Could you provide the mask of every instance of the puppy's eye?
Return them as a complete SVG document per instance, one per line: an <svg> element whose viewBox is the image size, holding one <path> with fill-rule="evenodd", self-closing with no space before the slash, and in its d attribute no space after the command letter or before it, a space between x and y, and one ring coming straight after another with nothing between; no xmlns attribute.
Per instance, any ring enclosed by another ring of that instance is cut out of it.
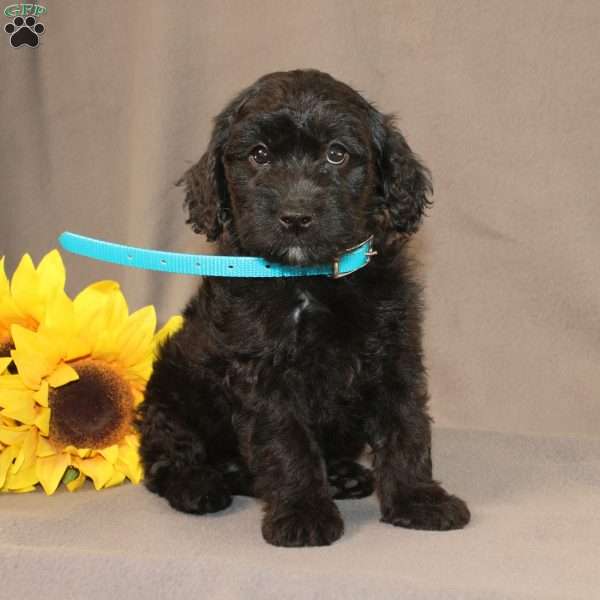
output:
<svg viewBox="0 0 600 600"><path fill-rule="evenodd" d="M344 163L349 157L348 153L344 147L340 144L335 143L330 145L327 151L326 158L329 163L335 165L340 165Z"/></svg>
<svg viewBox="0 0 600 600"><path fill-rule="evenodd" d="M253 148L249 156L249 160L254 163L258 165L265 165L271 162L271 156L269 151L265 145L261 144Z"/></svg>

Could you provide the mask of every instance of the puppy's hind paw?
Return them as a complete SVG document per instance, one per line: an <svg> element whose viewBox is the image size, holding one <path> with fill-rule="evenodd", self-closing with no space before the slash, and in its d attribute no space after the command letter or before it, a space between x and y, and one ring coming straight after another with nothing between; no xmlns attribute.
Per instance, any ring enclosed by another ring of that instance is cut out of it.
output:
<svg viewBox="0 0 600 600"><path fill-rule="evenodd" d="M214 513L226 509L232 502L232 496L222 477L219 473L207 469L199 471L192 471L172 480L163 495L174 509L187 513L200 514Z"/></svg>
<svg viewBox="0 0 600 600"><path fill-rule="evenodd" d="M353 461L341 459L332 461L327 464L327 472L330 495L335 499L356 499L369 496L373 493L374 487L374 478L371 470Z"/></svg>
<svg viewBox="0 0 600 600"><path fill-rule="evenodd" d="M464 528L470 520L470 512L465 502L461 499L455 496L447 494L444 489L436 485L413 489L408 495L403 495L402 500L396 500L394 505L383 510L382 521L396 526L414 529L439 531Z"/></svg>

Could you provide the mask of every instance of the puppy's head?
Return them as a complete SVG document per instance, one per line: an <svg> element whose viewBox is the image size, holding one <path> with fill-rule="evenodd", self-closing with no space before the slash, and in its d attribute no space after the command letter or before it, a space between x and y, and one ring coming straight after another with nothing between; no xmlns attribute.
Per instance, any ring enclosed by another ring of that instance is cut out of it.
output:
<svg viewBox="0 0 600 600"><path fill-rule="evenodd" d="M226 232L242 252L289 264L314 264L329 261L346 248L361 242L373 233L379 239L414 233L421 222L431 189L429 176L389 117L383 115L351 88L327 75L313 69L268 74L236 97L216 119L209 147L201 159L181 178L187 189L186 204L193 229L213 241Z"/></svg>

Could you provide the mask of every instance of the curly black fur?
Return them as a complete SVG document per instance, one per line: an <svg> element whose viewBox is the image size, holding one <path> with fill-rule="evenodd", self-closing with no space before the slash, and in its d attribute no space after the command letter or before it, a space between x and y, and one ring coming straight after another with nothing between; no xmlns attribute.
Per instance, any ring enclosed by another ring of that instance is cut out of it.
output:
<svg viewBox="0 0 600 600"><path fill-rule="evenodd" d="M463 527L470 519L465 502L446 493L432 478L430 418L427 411L428 396L421 342L421 290L412 273L404 242L420 225L431 191L430 176L391 121L348 86L319 71L305 70L269 74L241 93L218 115L207 153L183 176L190 224L217 242L221 254L256 255L293 264L323 263L374 233L378 256L366 267L340 281L322 277L266 279L207 279L184 311L184 327L163 345L138 415L146 487L166 498L175 509L201 514L227 508L235 494L255 495L265 502L263 536L272 544L285 546L328 545L343 535L343 523L333 498L365 496L375 488L380 501L383 521L405 527L440 530ZM332 165L325 158L331 142L339 143L348 152L344 164ZM279 219L287 214L309 216L310 226L288 227ZM368 444L373 452L373 473L354 462ZM269 151L269 162L263 165L249 158L260 143Z"/></svg>

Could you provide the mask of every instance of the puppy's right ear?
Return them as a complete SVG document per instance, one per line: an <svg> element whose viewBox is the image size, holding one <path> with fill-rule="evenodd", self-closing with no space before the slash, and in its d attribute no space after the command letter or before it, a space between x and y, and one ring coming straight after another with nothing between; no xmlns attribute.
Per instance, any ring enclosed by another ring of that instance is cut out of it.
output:
<svg viewBox="0 0 600 600"><path fill-rule="evenodd" d="M223 115L218 118L207 150L200 160L185 173L176 185L185 187L186 193L184 204L188 211L188 218L186 222L190 225L195 233L204 233L209 241L215 241L222 232L224 226L229 219L229 207L226 183L222 161L223 147L228 136L229 125L227 117Z"/></svg>
<svg viewBox="0 0 600 600"><path fill-rule="evenodd" d="M221 235L224 229L231 220L231 212L223 159L224 150L229 137L231 126L245 105L260 88L259 82L239 93L216 118L210 142L207 150L200 160L185 173L176 185L185 187L186 193L184 204L188 211L189 215L186 222L191 225L195 233L204 233L209 241L214 241Z"/></svg>

